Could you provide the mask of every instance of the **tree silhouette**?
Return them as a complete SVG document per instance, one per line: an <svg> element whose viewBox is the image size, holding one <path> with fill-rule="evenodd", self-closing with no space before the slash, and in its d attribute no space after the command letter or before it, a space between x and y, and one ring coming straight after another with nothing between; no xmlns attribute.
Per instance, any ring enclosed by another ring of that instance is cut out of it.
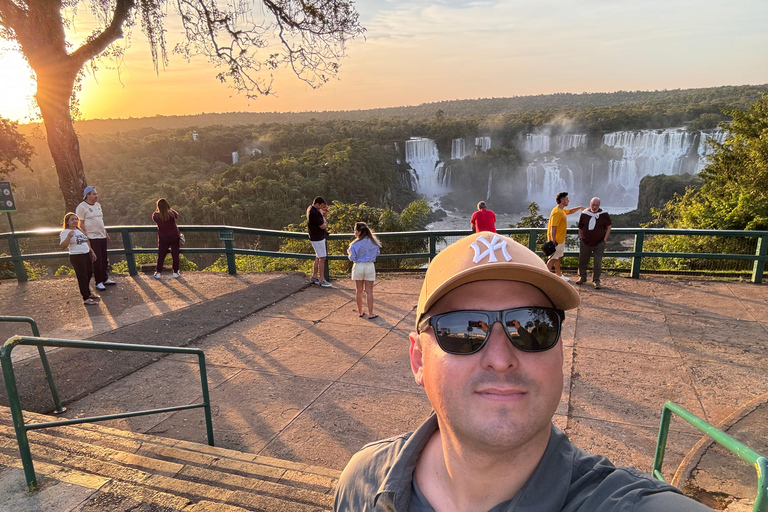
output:
<svg viewBox="0 0 768 512"><path fill-rule="evenodd" d="M0 0L0 39L14 43L35 73L37 85L36 100L45 125L47 139L67 209L73 211L82 198L83 188L87 185L71 111L84 66L101 56L119 56L124 49L113 44L124 35L124 30L139 24L149 43L155 70L168 63L164 23L169 3L180 17L184 29L185 41L173 50L187 57L202 55L223 68L216 77L253 97L272 93L271 71L285 65L312 87L318 87L336 75L346 42L363 33L352 0L260 0L262 10L255 8L260 2L203 0L55 0ZM86 7L101 25L76 49L67 39L65 30Z"/></svg>

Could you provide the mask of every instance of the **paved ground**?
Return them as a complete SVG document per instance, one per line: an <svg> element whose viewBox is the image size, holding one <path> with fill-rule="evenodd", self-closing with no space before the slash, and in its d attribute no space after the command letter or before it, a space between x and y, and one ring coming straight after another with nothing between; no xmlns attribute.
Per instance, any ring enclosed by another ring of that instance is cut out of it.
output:
<svg viewBox="0 0 768 512"><path fill-rule="evenodd" d="M431 410L424 394L410 376L407 349L421 277L382 278L374 288L380 318L372 321L356 317L352 282L338 280L332 290L306 286L282 292L285 297L194 343L206 351L217 445L340 470L355 451L369 441L413 429ZM615 463L651 469L661 405L670 399L713 424L728 423L732 435L740 436L757 451L768 451L760 421L747 421L741 409L755 401L752 411L765 411L763 396L768 390L767 354L768 302L762 286L747 283L686 280L657 277L634 280L608 276L601 291L581 286L582 306L566 320L564 396L555 420L581 448L608 455ZM173 310L198 315L192 305L234 292L228 300L236 302L237 291L264 285L257 276L189 274L183 283L142 277L127 279L105 293L104 306L83 311L73 280L62 279L17 285L7 282L0 285L0 302L13 297L13 310L2 314L25 314L39 318L44 337L67 332L67 337L100 339L101 335L152 320L152 316ZM168 356L70 404L66 418L180 404L201 400L196 369L188 356ZM204 441L205 429L200 411L184 412L114 421L108 425L192 441ZM674 419L663 472L670 477L701 437L694 428ZM129 307L112 306L124 292L128 298ZM66 293L71 303L61 303Z"/></svg>

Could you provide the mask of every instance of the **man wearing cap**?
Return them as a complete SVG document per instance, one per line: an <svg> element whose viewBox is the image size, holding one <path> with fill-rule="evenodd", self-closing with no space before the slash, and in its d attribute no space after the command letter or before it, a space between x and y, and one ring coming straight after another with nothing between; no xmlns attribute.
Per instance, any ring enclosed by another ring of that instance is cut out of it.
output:
<svg viewBox="0 0 768 512"><path fill-rule="evenodd" d="M556 250L549 258L547 262L547 266L549 270L554 272L565 281L569 281L569 278L561 274L560 259L564 256L565 242L567 226L567 216L578 211L586 209L582 206L567 208L569 201L568 192L561 192L556 197L557 204L551 212L547 228L548 241L553 241L556 245Z"/></svg>
<svg viewBox="0 0 768 512"><path fill-rule="evenodd" d="M103 220L103 214L96 190L93 186L87 186L83 193L83 201L76 207L76 213L79 219L79 228L88 238L93 250L96 255L96 259L93 263L94 269L94 278L97 290L105 290L107 285L115 285L114 281L107 277L107 268L108 264L107 247L110 238L106 230Z"/></svg>
<svg viewBox="0 0 768 512"><path fill-rule="evenodd" d="M444 511L539 512L704 511L711 510L683 496L677 489L632 468L617 468L604 457L589 454L572 445L564 433L551 423L563 388L561 327L567 311L579 305L579 296L571 286L552 273L536 254L506 236L482 232L463 239L442 250L429 265L418 302L415 332L410 333L410 361L417 384L423 386L435 413L413 432L370 444L354 455L341 475L335 499L335 511L386 511L399 512ZM527 336L519 336L519 327L529 332Z"/></svg>

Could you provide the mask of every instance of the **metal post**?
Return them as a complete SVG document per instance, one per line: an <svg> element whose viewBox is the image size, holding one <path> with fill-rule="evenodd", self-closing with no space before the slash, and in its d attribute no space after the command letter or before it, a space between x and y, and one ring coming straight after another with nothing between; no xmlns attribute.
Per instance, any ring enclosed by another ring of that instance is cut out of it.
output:
<svg viewBox="0 0 768 512"><path fill-rule="evenodd" d="M436 255L436 237L433 233L429 233L429 256L430 262Z"/></svg>
<svg viewBox="0 0 768 512"><path fill-rule="evenodd" d="M529 230L528 239L528 247L531 251L535 252L536 251L537 239L537 234L536 230L532 228L532 229Z"/></svg>
<svg viewBox="0 0 768 512"><path fill-rule="evenodd" d="M236 275L237 272L236 267L235 255L233 251L233 240L224 240L225 250L227 262L228 272L231 275Z"/></svg>
<svg viewBox="0 0 768 512"><path fill-rule="evenodd" d="M27 432L24 424L23 413L19 399L14 372L10 358L10 350L6 351L4 346L0 351L0 365L2 369L14 427L16 435L23 467L28 488L30 492L37 491L37 482L27 436Z"/></svg>
<svg viewBox="0 0 768 512"><path fill-rule="evenodd" d="M768 458L764 457L759 457L755 464L758 475L758 489L753 510L753 512L768 512Z"/></svg>
<svg viewBox="0 0 768 512"><path fill-rule="evenodd" d="M132 239L129 230L125 229L121 229L123 243L128 271L130 276L136 276L138 272L136 264L134 252L133 253Z"/></svg>
<svg viewBox="0 0 768 512"><path fill-rule="evenodd" d="M759 259L754 262L751 281L756 284L761 284L763 275L765 268L765 259ZM768 253L768 235L763 235L758 240L756 252L756 256L761 257L765 257Z"/></svg>
<svg viewBox="0 0 768 512"><path fill-rule="evenodd" d="M662 474L662 468L669 428L672 412L665 405L662 410L658 437L652 470L652 475L656 478L662 481L665 481Z"/></svg>
<svg viewBox="0 0 768 512"><path fill-rule="evenodd" d="M11 255L14 269L18 282L24 282L28 281L28 278L24 264L20 248L14 234L12 232L8 237L8 244Z"/></svg>
<svg viewBox="0 0 768 512"><path fill-rule="evenodd" d="M214 446L214 438L210 402L207 379L205 359L204 353L200 352L198 356L199 358L199 363L202 387L203 401L205 405L204 409L207 433L207 438L209 446Z"/></svg>
<svg viewBox="0 0 768 512"><path fill-rule="evenodd" d="M644 232L640 230L635 236L634 250L635 254L632 258L631 277L637 280L640 276L641 262L642 259L641 254L643 250Z"/></svg>
<svg viewBox="0 0 768 512"><path fill-rule="evenodd" d="M65 412L66 408L62 406L57 391L48 360L43 347L38 345L38 350L49 387L51 391L55 407L54 414L59 414ZM30 324L34 337L40 337L39 329L36 323L32 318L26 317L6 317L0 316L0 322L25 322Z"/></svg>

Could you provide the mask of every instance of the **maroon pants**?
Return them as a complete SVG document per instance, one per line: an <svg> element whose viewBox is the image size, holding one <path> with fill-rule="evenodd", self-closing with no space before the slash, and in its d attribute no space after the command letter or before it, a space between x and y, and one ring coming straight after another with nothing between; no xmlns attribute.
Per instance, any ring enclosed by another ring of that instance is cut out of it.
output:
<svg viewBox="0 0 768 512"><path fill-rule="evenodd" d="M168 236L160 235L158 238L158 257L156 267L156 272L162 272L164 261L170 249L172 257L172 264L173 272L178 273L179 267L180 242L178 234Z"/></svg>

